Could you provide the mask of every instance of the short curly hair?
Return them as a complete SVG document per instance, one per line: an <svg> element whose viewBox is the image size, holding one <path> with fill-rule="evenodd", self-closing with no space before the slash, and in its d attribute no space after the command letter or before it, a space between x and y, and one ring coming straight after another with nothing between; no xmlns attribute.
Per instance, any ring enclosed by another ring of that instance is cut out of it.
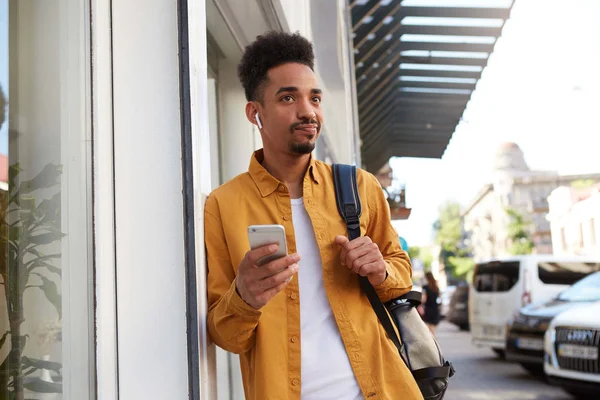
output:
<svg viewBox="0 0 600 400"><path fill-rule="evenodd" d="M314 71L314 53L312 43L298 33L291 33L272 31L262 35L258 36L256 40L246 47L240 63L238 66L238 75L245 92L246 99L249 101L262 101L261 85L267 80L267 74L270 69L286 63L297 63L306 65Z"/></svg>

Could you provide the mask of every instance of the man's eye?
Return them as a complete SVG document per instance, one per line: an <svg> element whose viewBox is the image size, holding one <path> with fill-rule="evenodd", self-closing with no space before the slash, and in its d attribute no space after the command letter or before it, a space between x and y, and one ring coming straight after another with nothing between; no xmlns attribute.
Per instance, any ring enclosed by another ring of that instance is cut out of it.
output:
<svg viewBox="0 0 600 400"><path fill-rule="evenodd" d="M319 97L313 97L313 102L320 103L322 102L322 99Z"/></svg>
<svg viewBox="0 0 600 400"><path fill-rule="evenodd" d="M282 100L285 102L289 102L293 101L293 97L288 95L283 97L282 96Z"/></svg>

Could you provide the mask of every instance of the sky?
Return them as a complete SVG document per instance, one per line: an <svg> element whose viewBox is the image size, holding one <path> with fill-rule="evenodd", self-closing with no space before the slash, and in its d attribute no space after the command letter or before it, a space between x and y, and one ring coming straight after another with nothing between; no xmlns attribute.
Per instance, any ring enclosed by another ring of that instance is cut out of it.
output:
<svg viewBox="0 0 600 400"><path fill-rule="evenodd" d="M488 64L441 160L406 158L393 158L390 162L396 179L406 185L406 202L412 212L409 220L393 222L399 234L407 240L410 246L422 246L432 243L432 226L437 217L439 206L450 199L465 205L471 202L482 186L491 181L490 175L495 152L501 143L511 141L520 146L531 169L557 171L562 174L589 173L600 173L600 125L597 120L600 113L600 0L517 0ZM436 4L443 5L451 2L437 0ZM477 4L484 4L485 0L478 0Z"/></svg>

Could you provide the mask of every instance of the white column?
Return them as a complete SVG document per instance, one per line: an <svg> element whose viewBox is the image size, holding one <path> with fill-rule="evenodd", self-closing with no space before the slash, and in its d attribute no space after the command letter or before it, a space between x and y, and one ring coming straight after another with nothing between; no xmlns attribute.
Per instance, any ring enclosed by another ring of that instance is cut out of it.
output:
<svg viewBox="0 0 600 400"><path fill-rule="evenodd" d="M93 104L94 156L94 211L95 221L94 228L95 264L103 267L96 269L95 279L96 289L96 378L99 400L118 399L118 371L115 255L114 185L113 162L113 129L111 28L110 0L93 0L91 4L93 33Z"/></svg>
<svg viewBox="0 0 600 400"><path fill-rule="evenodd" d="M113 33L114 150L118 340L119 400L158 399L188 399L188 376L183 212L178 42L177 0L130 0L112 3Z"/></svg>

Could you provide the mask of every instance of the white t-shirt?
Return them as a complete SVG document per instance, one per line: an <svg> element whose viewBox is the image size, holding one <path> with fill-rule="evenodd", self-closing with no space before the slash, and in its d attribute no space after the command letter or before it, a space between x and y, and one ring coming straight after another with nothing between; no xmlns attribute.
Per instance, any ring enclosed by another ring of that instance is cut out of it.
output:
<svg viewBox="0 0 600 400"><path fill-rule="evenodd" d="M298 274L300 297L301 335L301 400L364 400L352 369L324 287L321 257L312 224L301 197L300 199L291 199L293 224L295 233L297 252L301 257L300 266Z"/></svg>

